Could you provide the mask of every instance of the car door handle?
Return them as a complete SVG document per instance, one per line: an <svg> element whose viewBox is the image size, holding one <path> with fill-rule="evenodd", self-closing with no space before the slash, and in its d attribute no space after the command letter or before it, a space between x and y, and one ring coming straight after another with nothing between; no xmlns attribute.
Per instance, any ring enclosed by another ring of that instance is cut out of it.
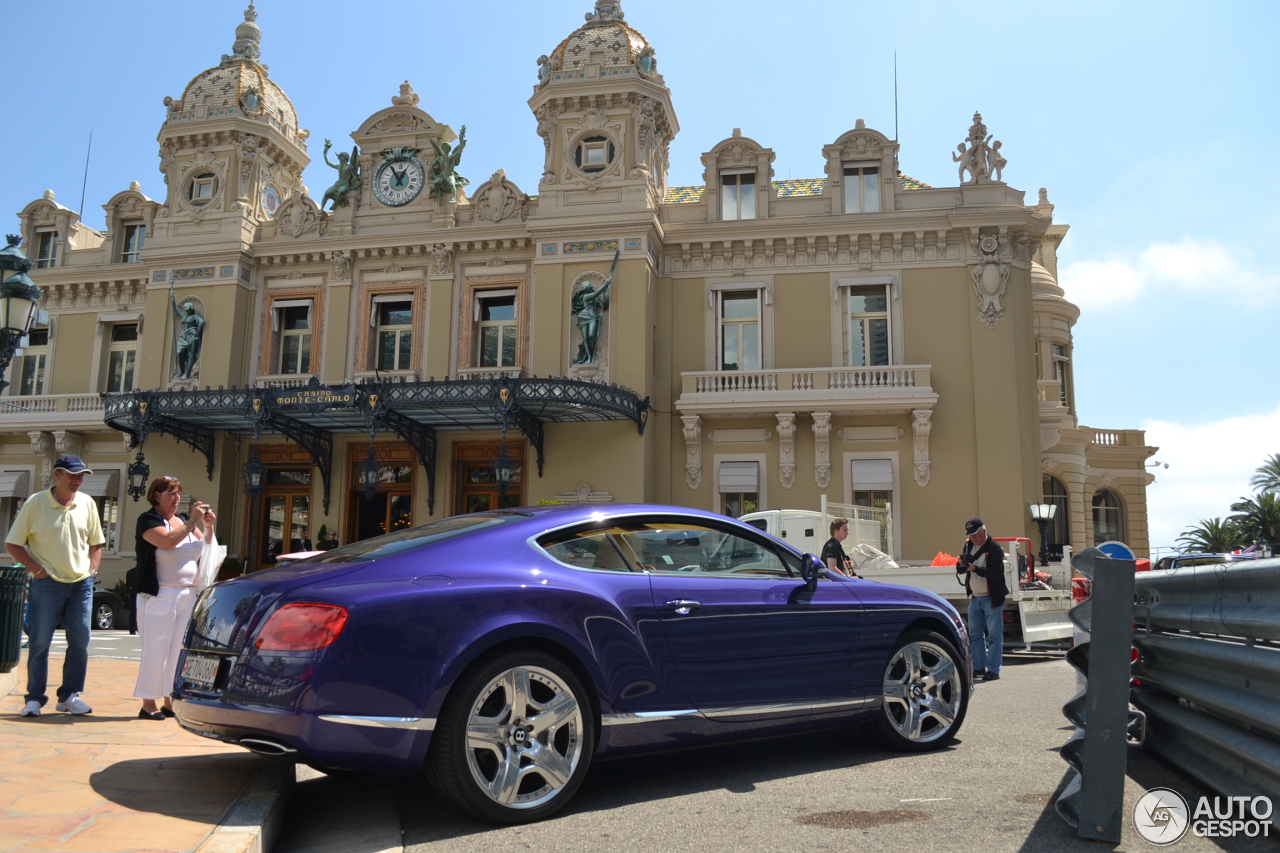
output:
<svg viewBox="0 0 1280 853"><path fill-rule="evenodd" d="M679 615L688 615L692 612L701 608L701 602L690 600L674 600L666 603L666 609L674 612Z"/></svg>

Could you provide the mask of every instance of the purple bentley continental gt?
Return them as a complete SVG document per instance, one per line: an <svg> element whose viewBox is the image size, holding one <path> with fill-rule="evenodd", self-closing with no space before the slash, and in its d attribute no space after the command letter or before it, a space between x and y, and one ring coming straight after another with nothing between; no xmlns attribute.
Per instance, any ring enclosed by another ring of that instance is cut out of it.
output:
<svg viewBox="0 0 1280 853"><path fill-rule="evenodd" d="M208 588L195 607L175 688L178 722L195 733L270 755L294 758L320 769L410 774L424 769L440 797L481 818L502 823L531 822L553 815L572 799L594 759L874 721L891 747L918 752L950 743L963 723L973 682L968 637L957 611L944 600L922 590L829 575L821 562L750 526L710 513L670 506L543 506L453 517L355 544Z"/></svg>

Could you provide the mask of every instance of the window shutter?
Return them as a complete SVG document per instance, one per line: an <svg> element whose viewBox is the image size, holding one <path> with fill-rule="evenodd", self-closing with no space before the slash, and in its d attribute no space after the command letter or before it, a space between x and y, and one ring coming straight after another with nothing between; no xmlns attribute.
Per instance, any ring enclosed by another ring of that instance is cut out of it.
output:
<svg viewBox="0 0 1280 853"><path fill-rule="evenodd" d="M721 462L719 470L719 490L720 494L731 493L759 493L759 463L752 461L746 462Z"/></svg>
<svg viewBox="0 0 1280 853"><path fill-rule="evenodd" d="M91 474L86 476L79 491L93 497L119 498L119 470L112 470L99 473Z"/></svg>
<svg viewBox="0 0 1280 853"><path fill-rule="evenodd" d="M890 490L894 488L892 461L888 459L869 459L867 460L853 460L852 465L853 490Z"/></svg>
<svg viewBox="0 0 1280 853"><path fill-rule="evenodd" d="M294 300L279 300L272 303L271 310L272 332L280 332L281 311L286 308L304 306L308 308L308 324L309 328L314 328L312 313L314 305L314 300L310 299L298 299Z"/></svg>
<svg viewBox="0 0 1280 853"><path fill-rule="evenodd" d="M14 498L27 499L30 493L29 485L30 479L29 472L24 471L18 472L9 471L0 473L0 498Z"/></svg>

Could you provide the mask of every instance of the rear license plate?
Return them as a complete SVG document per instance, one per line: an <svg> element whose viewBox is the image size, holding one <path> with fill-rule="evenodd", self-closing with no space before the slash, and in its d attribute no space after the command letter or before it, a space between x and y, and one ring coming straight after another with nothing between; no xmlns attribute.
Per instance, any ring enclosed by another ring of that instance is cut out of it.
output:
<svg viewBox="0 0 1280 853"><path fill-rule="evenodd" d="M215 657L189 654L185 659L181 679L194 689L207 691L213 689L219 663L219 659Z"/></svg>

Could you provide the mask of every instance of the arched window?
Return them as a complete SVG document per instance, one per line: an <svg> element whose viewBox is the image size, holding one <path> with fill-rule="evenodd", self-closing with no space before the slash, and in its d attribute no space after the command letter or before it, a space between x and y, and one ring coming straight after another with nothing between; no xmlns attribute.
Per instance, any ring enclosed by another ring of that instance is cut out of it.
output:
<svg viewBox="0 0 1280 853"><path fill-rule="evenodd" d="M1095 493L1092 499L1094 527L1094 545L1110 541L1124 541L1123 506L1119 496L1109 489L1101 489Z"/></svg>
<svg viewBox="0 0 1280 853"><path fill-rule="evenodd" d="M1054 517L1046 529L1050 552L1060 552L1061 546L1070 544L1070 525L1068 496L1066 488L1057 478L1050 475L1043 475L1043 502L1057 507Z"/></svg>

